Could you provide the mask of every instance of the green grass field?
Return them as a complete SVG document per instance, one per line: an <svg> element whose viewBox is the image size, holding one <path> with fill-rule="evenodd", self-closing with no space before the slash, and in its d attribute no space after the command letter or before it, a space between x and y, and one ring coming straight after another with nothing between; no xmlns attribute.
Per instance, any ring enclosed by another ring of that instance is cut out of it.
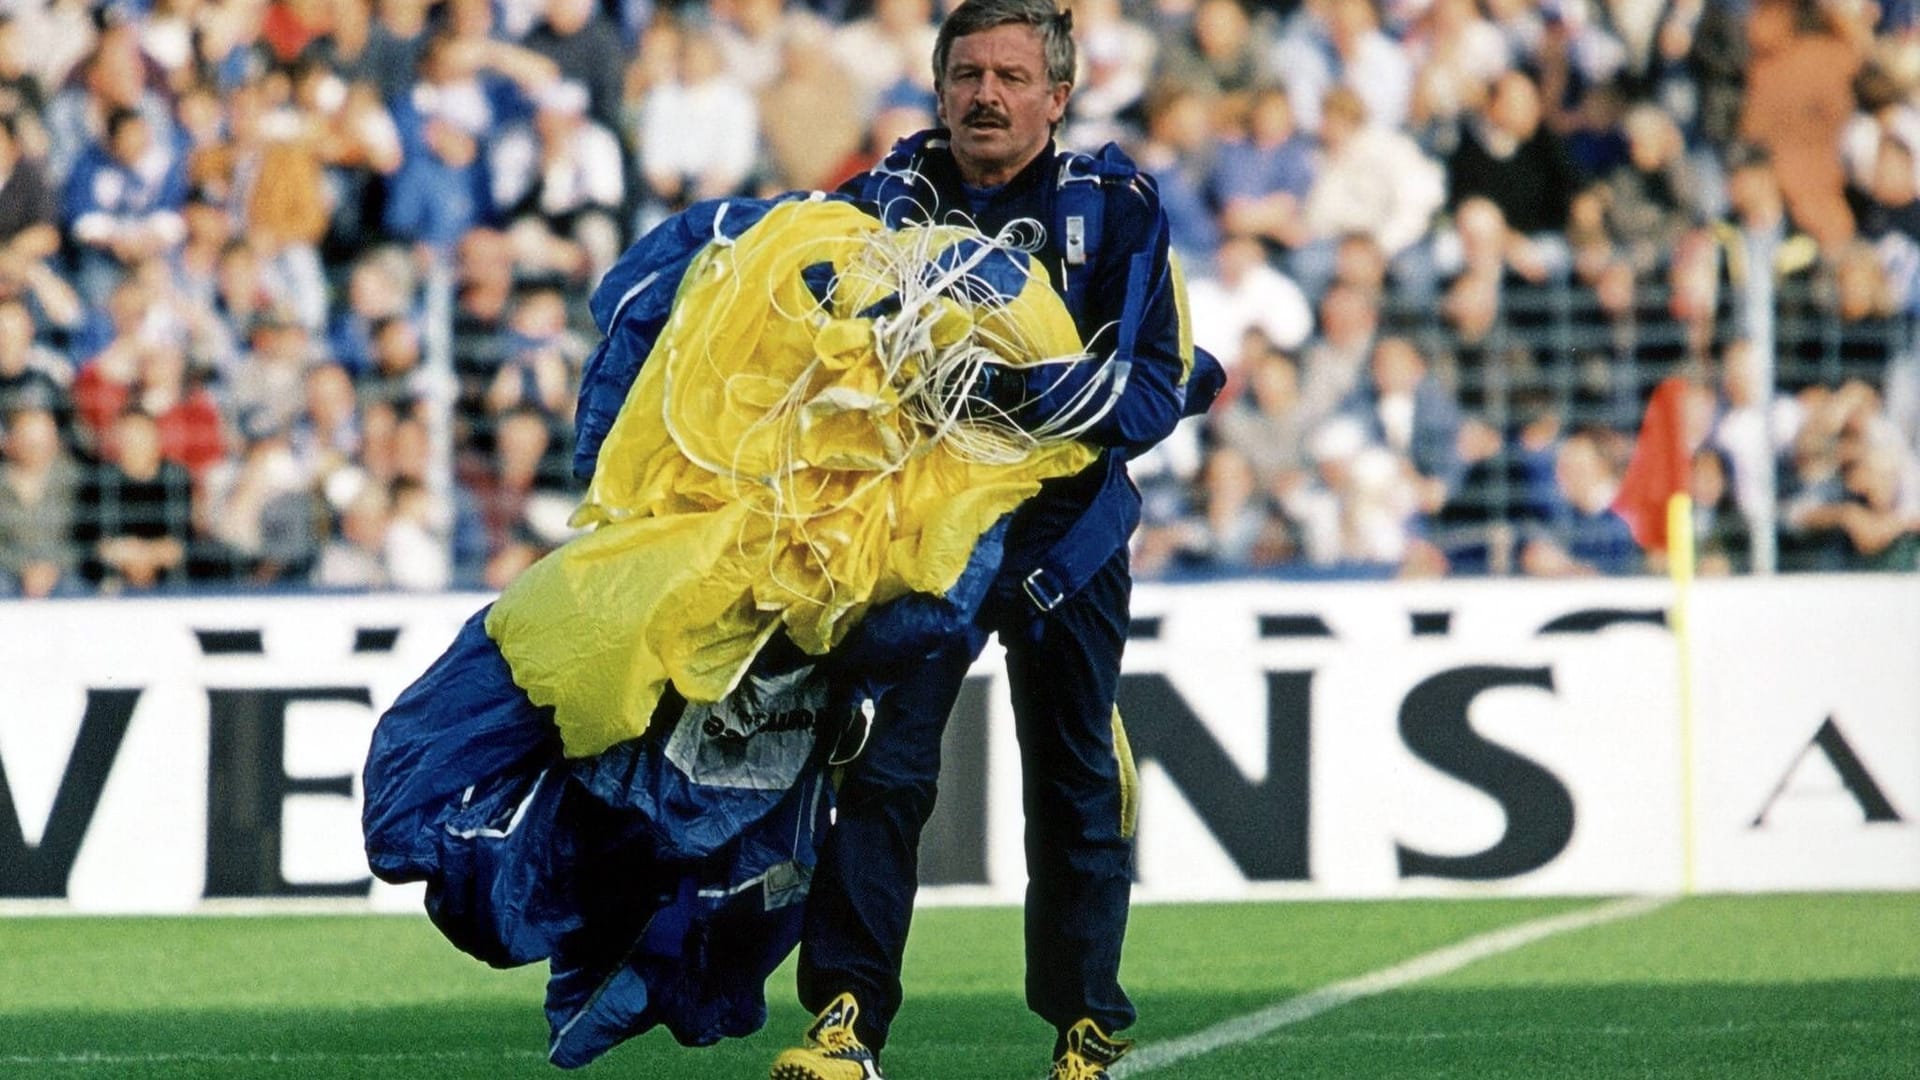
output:
<svg viewBox="0 0 1920 1080"><path fill-rule="evenodd" d="M1920 1077L1920 894L1696 898L1524 945L1218 1048L1129 1074L1157 1078L1283 1078ZM561 1076L543 1061L542 970L496 972L453 951L422 918L340 916L152 919L38 917L0 920L0 1077L478 1078ZM1597 901L1546 900L1145 906L1136 908L1127 954L1127 983L1140 1008L1141 1058L1215 1025L1497 929L1596 907ZM1051 1034L1022 1007L1018 912L1000 909L932 909L919 915L908 963L908 998L885 1062L894 1080L1041 1078ZM582 1076L754 1079L805 1024L784 969L769 984L773 1016L759 1036L704 1050L684 1050L658 1031L615 1050Z"/></svg>

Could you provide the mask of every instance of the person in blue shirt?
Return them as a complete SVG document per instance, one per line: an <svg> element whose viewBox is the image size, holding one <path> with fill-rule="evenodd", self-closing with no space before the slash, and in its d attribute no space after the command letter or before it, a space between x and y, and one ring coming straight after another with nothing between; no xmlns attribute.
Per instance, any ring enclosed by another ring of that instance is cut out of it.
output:
<svg viewBox="0 0 1920 1080"><path fill-rule="evenodd" d="M1011 516L1002 568L974 631L924 661L879 706L868 747L844 774L836 820L814 877L802 935L797 989L803 1005L818 1014L802 1045L783 1052L771 1067L774 1080L874 1080L901 994L901 960L916 888L917 843L935 800L942 732L969 666L991 632L1004 644L1023 762L1028 886L1026 920L1028 1006L1057 1029L1052 1077L1098 1078L1130 1045L1111 1034L1134 1020L1134 1009L1117 978L1131 887L1133 770L1115 704L1130 595L1127 543L1140 508L1124 462L1167 436L1181 416L1204 410L1223 381L1218 364L1186 342L1181 280L1155 184L1112 146L1093 156L1057 150L1051 138L1066 109L1075 71L1070 14L1055 11L1052 0L966 0L941 25L933 56L941 128L907 138L874 170L850 180L840 191L872 206L889 223L963 223L1021 246L1043 262L1098 363L1042 367L1036 375L996 366L968 391L982 407L1033 429L1063 419L1089 422L1082 437L1105 451L1081 474L1050 482Z"/></svg>

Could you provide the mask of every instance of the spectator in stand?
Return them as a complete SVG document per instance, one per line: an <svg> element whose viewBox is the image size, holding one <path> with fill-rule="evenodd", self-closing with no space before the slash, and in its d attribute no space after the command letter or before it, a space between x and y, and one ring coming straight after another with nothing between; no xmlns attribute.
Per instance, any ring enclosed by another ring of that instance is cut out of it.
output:
<svg viewBox="0 0 1920 1080"><path fill-rule="evenodd" d="M486 391L511 350L506 330L516 284L511 245L504 234L490 229L475 229L462 238L456 254L456 286L451 339L452 362L456 381L456 445L462 450L486 448L474 445L475 423L483 414Z"/></svg>
<svg viewBox="0 0 1920 1080"><path fill-rule="evenodd" d="M1360 96L1344 86L1327 93L1320 130L1324 158L1306 202L1304 239L1291 258L1292 276L1312 295L1317 295L1332 277L1339 239L1350 233L1370 234L1393 264L1395 280L1415 291L1415 302L1431 288L1431 272L1421 243L1445 197L1445 177L1438 165L1421 153L1411 139L1401 132L1369 122L1367 108Z"/></svg>
<svg viewBox="0 0 1920 1080"><path fill-rule="evenodd" d="M250 331L251 347L225 385L225 404L229 415L265 428L289 427L302 406L307 369L318 357L310 332L295 311L284 305L273 304L254 322Z"/></svg>
<svg viewBox="0 0 1920 1080"><path fill-rule="evenodd" d="M1207 505L1212 534L1219 536L1219 522L1239 520L1242 512L1235 503L1251 505L1264 520L1251 532L1276 554L1293 551L1298 543L1280 509L1310 482L1310 462L1307 450L1310 427L1301 407L1298 366L1292 358L1250 329L1236 365L1243 391L1230 403L1215 409L1208 419L1215 449L1209 460ZM1232 457L1244 464L1247 476L1231 465L1214 473L1213 459Z"/></svg>
<svg viewBox="0 0 1920 1080"><path fill-rule="evenodd" d="M1462 119L1482 100L1489 86L1514 64L1510 43L1480 13L1474 0L1433 0L1409 37L1407 47L1416 75L1409 108L1411 129L1427 135L1427 145L1456 134Z"/></svg>
<svg viewBox="0 0 1920 1080"><path fill-rule="evenodd" d="M419 592L445 591L452 582L453 567L446 521L429 491L420 480L400 476L390 483L391 517L384 553L390 582L395 589Z"/></svg>
<svg viewBox="0 0 1920 1080"><path fill-rule="evenodd" d="M1750 341L1736 338L1722 346L1718 368L1719 413L1709 436L1709 444L1726 455L1737 504L1749 520L1757 520L1770 511L1767 502L1773 479L1782 474L1792 437L1801 425L1802 406L1792 397L1777 397L1758 380L1757 364Z"/></svg>
<svg viewBox="0 0 1920 1080"><path fill-rule="evenodd" d="M307 367L304 380L303 409L285 430L268 427L268 431L279 431L289 459L307 484L323 484L335 473L361 461L365 446L361 408L353 376L340 363L324 360Z"/></svg>
<svg viewBox="0 0 1920 1080"><path fill-rule="evenodd" d="M1342 415L1320 425L1310 437L1309 450L1314 469L1309 482L1289 493L1284 510L1298 526L1302 552L1312 565L1359 570L1398 569L1411 550L1410 530L1416 509L1414 490L1391 452L1369 442L1360 422Z"/></svg>
<svg viewBox="0 0 1920 1080"><path fill-rule="evenodd" d="M61 242L58 227L58 202L43 164L27 156L20 141L21 119L16 114L0 112L0 264L18 265L43 263L59 251Z"/></svg>
<svg viewBox="0 0 1920 1080"><path fill-rule="evenodd" d="M1515 387L1492 412L1493 421L1473 416L1463 421L1457 446L1465 469L1455 494L1430 523L1429 531L1453 573L1507 575L1515 570L1518 531L1538 529L1555 501L1554 462L1565 421L1547 386L1531 384Z"/></svg>
<svg viewBox="0 0 1920 1080"><path fill-rule="evenodd" d="M1564 234L1573 200L1582 183L1561 139L1544 125L1539 91L1531 78L1518 71L1506 73L1495 84L1487 105L1465 128L1461 142L1447 160L1449 208L1457 209L1466 199L1485 198L1500 209L1508 227L1520 235L1509 261L1522 276L1536 283L1565 273L1572 262Z"/></svg>
<svg viewBox="0 0 1920 1080"><path fill-rule="evenodd" d="M322 14L318 35L299 52L298 63L332 73L344 83L366 81L372 86L373 71L371 49L373 33L373 14L371 0L333 0Z"/></svg>
<svg viewBox="0 0 1920 1080"><path fill-rule="evenodd" d="M44 117L48 137L47 170L54 183L65 183L90 145L111 141L108 125L113 113L132 110L143 118L154 146L171 148L176 141L171 108L167 96L151 83L134 24L123 20L106 26L81 66L79 78L62 88L48 103Z"/></svg>
<svg viewBox="0 0 1920 1080"><path fill-rule="evenodd" d="M1747 286L1755 268L1768 268L1775 281L1775 293L1791 293L1780 300L1794 309L1809 300L1808 286L1818 265L1819 247L1813 239L1793 228L1770 154L1762 147L1740 147L1730 154L1728 190L1733 219L1716 224L1711 233L1719 248L1717 261L1709 251L1702 261L1730 287L1721 289L1722 314L1726 319L1746 318ZM1791 392L1804 385L1809 375L1782 364L1780 384ZM1690 285L1684 276L1690 265L1683 261L1675 263L1676 291L1683 291ZM1735 325L1735 332L1745 337L1748 325Z"/></svg>
<svg viewBox="0 0 1920 1080"><path fill-rule="evenodd" d="M1410 341L1401 337L1383 338L1373 349L1369 380L1356 390L1342 411L1360 421L1370 441L1393 452L1414 489L1417 507L1425 515L1436 515L1456 490L1466 468L1456 449L1463 417L1452 395L1428 369L1426 359Z"/></svg>
<svg viewBox="0 0 1920 1080"><path fill-rule="evenodd" d="M1610 508L1618 488L1618 476L1599 433L1578 430L1562 441L1554 457L1554 486L1549 496L1545 520L1530 530L1522 545L1519 564L1525 575L1538 577L1568 577L1633 574L1642 568L1642 553L1625 522Z"/></svg>
<svg viewBox="0 0 1920 1080"><path fill-rule="evenodd" d="M177 293L187 302L211 315L218 304L220 267L224 253L234 238L234 220L210 192L191 190L181 212L185 231L183 243L174 260L173 273Z"/></svg>
<svg viewBox="0 0 1920 1080"><path fill-rule="evenodd" d="M1169 242L1190 272L1204 275L1219 244L1220 232L1207 196L1211 143L1210 96L1172 82L1157 85L1148 95L1145 106L1146 138L1132 153L1141 170L1153 175L1158 183L1161 204L1168 220Z"/></svg>
<svg viewBox="0 0 1920 1080"><path fill-rule="evenodd" d="M530 124L517 125L498 136L490 152L494 203L514 240L521 262L587 285L595 283L621 252L619 217L625 196L625 166L621 148L614 133L587 117L588 93L583 85L565 79L551 84L536 94L536 112Z"/></svg>
<svg viewBox="0 0 1920 1080"><path fill-rule="evenodd" d="M208 73L214 86L222 93L257 78L277 64L270 45L261 35L265 25L258 8L241 5L226 4L218 6L203 6L198 22L200 31L194 38L196 67Z"/></svg>
<svg viewBox="0 0 1920 1080"><path fill-rule="evenodd" d="M79 426L78 448L99 457L111 457L111 440L117 419L132 401L144 366L146 353L160 344L151 332L149 319L154 307L150 291L140 282L126 281L115 289L107 307L112 334L106 345L81 363L72 390Z"/></svg>
<svg viewBox="0 0 1920 1080"><path fill-rule="evenodd" d="M550 288L528 288L515 300L508 330L511 351L488 390L486 400L487 412L497 415L523 409L534 409L547 418L557 433L569 431L576 402L578 376L588 349L568 329L565 297Z"/></svg>
<svg viewBox="0 0 1920 1080"><path fill-rule="evenodd" d="M1854 382L1832 390L1813 386L1800 393L1805 418L1794 437L1791 466L1782 492L1780 561L1783 568L1831 571L1853 569L1920 570L1920 464L1883 411L1879 396L1866 384Z"/></svg>
<svg viewBox="0 0 1920 1080"><path fill-rule="evenodd" d="M192 482L184 468L162 457L160 429L154 418L132 407L113 422L112 456L95 468L79 503L89 511L80 520L76 534L89 561L89 575L103 592L145 591L179 580L186 564L193 522Z"/></svg>
<svg viewBox="0 0 1920 1080"><path fill-rule="evenodd" d="M1606 238L1612 241L1619 257L1642 280L1664 268L1683 235L1705 221L1705 200L1700 181L1688 158L1680 129L1668 114L1654 105L1639 105L1628 112L1625 123L1630 159L1603 178L1603 185L1591 191L1603 218Z"/></svg>
<svg viewBox="0 0 1920 1080"><path fill-rule="evenodd" d="M397 126L371 82L349 82L320 60L304 59L291 71L293 102L321 163L327 224L320 253L331 264L352 260L377 231L379 206L386 180L403 164L403 150Z"/></svg>
<svg viewBox="0 0 1920 1080"><path fill-rule="evenodd" d="M10 7L10 34L16 55L18 75L10 75L10 81L19 80L32 82L43 96L85 78L84 65L97 43L100 24L86 0L52 0L44 4L21 4ZM52 101L39 102L37 111L44 115Z"/></svg>
<svg viewBox="0 0 1920 1080"><path fill-rule="evenodd" d="M1832 260L1832 318L1837 322L1817 346L1810 342L1802 346L1802 362L1818 368L1824 381L1831 386L1845 381L1862 381L1877 392L1885 392L1888 370L1900 350L1909 346L1912 335L1912 321L1895 319L1896 296L1876 249L1859 240L1845 246Z"/></svg>
<svg viewBox="0 0 1920 1080"><path fill-rule="evenodd" d="M1908 313L1920 312L1920 186L1917 187L1913 146L1889 135L1881 140L1864 190L1858 191L1858 227L1861 238L1872 245L1887 277L1895 306Z"/></svg>
<svg viewBox="0 0 1920 1080"><path fill-rule="evenodd" d="M1265 54L1268 46L1264 32L1254 24L1247 8L1238 0L1198 0L1183 33L1163 41L1154 83L1174 82L1210 96L1248 95L1267 78Z"/></svg>
<svg viewBox="0 0 1920 1080"><path fill-rule="evenodd" d="M328 352L355 375L372 367L372 329L380 320L393 317L413 318L414 278L410 262L404 252L392 246L381 246L365 251L357 257L348 273L344 306L334 316L328 336Z"/></svg>
<svg viewBox="0 0 1920 1080"><path fill-rule="evenodd" d="M0 263L0 299L17 299L27 304L37 331L52 340L63 341L69 345L81 339L88 326L88 313L77 293L61 274L46 262L20 261L12 263Z"/></svg>
<svg viewBox="0 0 1920 1080"><path fill-rule="evenodd" d="M635 171L639 171L644 118L648 99L659 89L676 83L679 77L679 57L683 35L677 21L664 15L649 25L624 69L622 86L621 125L615 130L621 134L623 144L634 158L630 163Z"/></svg>
<svg viewBox="0 0 1920 1080"><path fill-rule="evenodd" d="M769 172L765 185L772 190L830 190L838 183L841 163L859 150L865 133L864 119L874 108L848 109L846 103L860 96L860 89L843 64L827 51L828 28L813 20L794 20L789 30L780 73L760 94L758 104Z"/></svg>
<svg viewBox="0 0 1920 1080"><path fill-rule="evenodd" d="M1909 97L1908 88L1880 62L1871 60L1857 74L1853 87L1856 109L1843 134L1842 152L1847 181L1850 185L1864 189L1872 186L1877 161L1884 143L1889 140L1909 148L1920 147L1920 109Z"/></svg>
<svg viewBox="0 0 1920 1080"><path fill-rule="evenodd" d="M74 540L81 473L64 448L55 416L44 408L22 407L4 412L4 436L0 443L0 597L36 598L81 595L87 590L78 573L80 553Z"/></svg>
<svg viewBox="0 0 1920 1080"><path fill-rule="evenodd" d="M220 250L214 270L214 294L206 310L209 317L206 333L216 342L222 378L231 383L237 376L255 331L278 301L268 280L263 262L249 241L243 236L228 240Z"/></svg>
<svg viewBox="0 0 1920 1080"><path fill-rule="evenodd" d="M1384 128L1399 129L1408 118L1414 86L1414 71L1403 48L1381 30L1378 12L1372 0L1316 0L1310 3L1274 56L1303 128L1318 130L1327 96L1338 87L1356 94L1364 103L1367 117Z"/></svg>
<svg viewBox="0 0 1920 1080"><path fill-rule="evenodd" d="M376 17L369 30L365 47L355 66L355 76L371 81L377 89L380 100L390 105L407 93L414 80L429 39L428 11L431 6L430 0L372 0ZM356 4L362 0L342 0L344 6Z"/></svg>
<svg viewBox="0 0 1920 1080"><path fill-rule="evenodd" d="M1221 448L1207 458L1204 468L1204 500L1201 512L1190 528L1179 556L1183 562L1197 563L1215 571L1238 572L1255 571L1276 566L1298 555L1298 546L1290 525L1278 509L1274 498L1260 486L1260 477L1252 461L1236 450Z"/></svg>
<svg viewBox="0 0 1920 1080"><path fill-rule="evenodd" d="M1844 483L1849 501L1836 509L1836 522L1851 548L1850 569L1912 573L1920 569L1920 463L1892 443L1877 442L1866 447L1846 471Z"/></svg>
<svg viewBox="0 0 1920 1080"><path fill-rule="evenodd" d="M1485 199L1474 199L1462 204L1454 218L1453 228L1436 245L1441 271L1455 273L1439 305L1450 348L1438 366L1465 406L1477 411L1496 406L1505 395L1525 381L1537 378L1541 361L1530 335L1540 320L1536 311L1507 312L1507 298L1510 287L1525 280L1512 264L1516 253L1524 253L1524 239L1507 228L1499 209Z"/></svg>
<svg viewBox="0 0 1920 1080"><path fill-rule="evenodd" d="M813 18L805 11L790 11L785 0L722 0L713 6L713 25L711 31L727 81L752 96L776 79L781 66L781 53L792 20ZM709 32L689 22L681 28L683 34L694 31Z"/></svg>
<svg viewBox="0 0 1920 1080"><path fill-rule="evenodd" d="M1213 202L1220 207L1220 224L1230 233L1258 236L1279 246L1294 247L1303 242L1305 231L1303 208L1314 181L1315 155L1310 139L1296 130L1291 106L1284 90L1268 87L1253 93L1243 132L1219 143L1213 160L1209 187Z"/></svg>
<svg viewBox="0 0 1920 1080"><path fill-rule="evenodd" d="M199 154L212 151L222 146L227 138L227 104L220 90L212 82L203 80L189 83L175 97L174 109L176 134L173 144L182 162L190 162Z"/></svg>
<svg viewBox="0 0 1920 1080"><path fill-rule="evenodd" d="M64 435L70 430L73 410L69 387L73 377L71 367L63 356L36 345L32 316L23 302L13 298L0 298L0 418L25 408L44 411L55 417Z"/></svg>
<svg viewBox="0 0 1920 1080"><path fill-rule="evenodd" d="M355 379L358 399L363 409L378 405L404 407L427 397L427 375L422 365L422 350L419 332L407 318L389 316L372 327L373 365Z"/></svg>
<svg viewBox="0 0 1920 1080"><path fill-rule="evenodd" d="M638 136L641 170L647 186L640 225L643 230L693 202L740 193L749 180L757 155L758 110L748 89L723 67L721 53L712 35L704 30L683 31L676 79L651 89L643 107Z"/></svg>
<svg viewBox="0 0 1920 1080"><path fill-rule="evenodd" d="M264 271L280 285L280 296L294 307L311 331L323 328L327 312L327 287L317 247L327 228L327 197L316 129L291 105L291 84L280 74L235 88L228 96L226 136L219 144L197 151L185 167L196 192L223 205L262 261Z"/></svg>
<svg viewBox="0 0 1920 1080"><path fill-rule="evenodd" d="M210 468L202 486L200 526L205 537L221 551L230 576L258 586L305 578L318 544L313 527L313 480L294 458L284 429L251 429L244 429L240 454Z"/></svg>
<svg viewBox="0 0 1920 1080"><path fill-rule="evenodd" d="M383 476L370 469L348 468L337 473L325 484L334 525L312 572L312 583L326 588L425 591L444 590L452 580L449 543L443 524L435 520L434 503L423 484L415 479L393 475Z"/></svg>
<svg viewBox="0 0 1920 1080"><path fill-rule="evenodd" d="M1268 262L1259 242L1248 236L1231 236L1223 241L1213 262L1213 274L1194 277L1189 284L1189 300L1196 344L1218 357L1236 356L1247 330L1257 330L1278 348L1292 351L1303 345L1314 328L1312 310L1300 288Z"/></svg>
<svg viewBox="0 0 1920 1080"><path fill-rule="evenodd" d="M1532 39L1523 49L1527 59L1522 66L1538 73L1540 94L1549 127L1569 135L1584 124L1596 98L1613 95L1613 86L1628 58L1625 47L1611 30L1608 13L1581 3L1542 3L1529 13L1513 12L1523 20L1529 17L1538 23ZM1516 10L1531 6L1523 3L1509 5ZM1506 23L1509 28L1517 27L1517 20Z"/></svg>
<svg viewBox="0 0 1920 1080"><path fill-rule="evenodd" d="M1693 505L1694 546L1697 573L1703 576L1724 576L1748 572L1751 560L1751 538L1747 520L1739 508L1735 495L1730 461L1723 451L1709 444L1694 451L1690 469L1689 492Z"/></svg>
<svg viewBox="0 0 1920 1080"><path fill-rule="evenodd" d="M1328 289L1320 304L1319 336L1306 350L1301 371L1301 409L1310 428L1334 416L1361 385L1361 378L1372 352L1379 323L1378 297L1355 286L1338 284Z"/></svg>
<svg viewBox="0 0 1920 1080"><path fill-rule="evenodd" d="M502 117L496 102L535 92L554 78L554 67L545 59L497 41L464 40L444 30L428 39L414 84L392 104L395 123L401 135L404 162L390 181L385 216L386 230L437 255L448 253L466 230L489 219L493 212L486 177L485 143Z"/></svg>
<svg viewBox="0 0 1920 1080"><path fill-rule="evenodd" d="M627 52L619 31L596 0L547 0L545 18L528 33L522 42L526 48L552 62L560 78L579 84L587 91L586 115L596 124L612 132L620 128L621 82Z"/></svg>
<svg viewBox="0 0 1920 1080"><path fill-rule="evenodd" d="M860 173L876 167L899 140L935 126L937 122L932 112L914 104L890 104L879 111L867 126L859 147L839 162L830 172L831 181L824 185L825 189L834 189Z"/></svg>
<svg viewBox="0 0 1920 1080"><path fill-rule="evenodd" d="M1769 149L1783 197L1796 225L1826 248L1836 248L1852 237L1854 223L1843 196L1845 176L1839 151L1854 105L1852 83L1862 61L1860 46L1839 5L1825 5L1816 0L1765 0L1755 5L1746 30L1751 52L1740 135Z"/></svg>
<svg viewBox="0 0 1920 1080"><path fill-rule="evenodd" d="M321 550L310 580L313 585L327 589L384 590L395 584L387 552L393 528L393 505L388 487L357 470L345 470L337 484L329 485L329 503L333 503L335 524Z"/></svg>
<svg viewBox="0 0 1920 1080"><path fill-rule="evenodd" d="M29 69L25 42L18 19L12 14L0 14L0 115L16 124L9 136L17 145L17 151L23 156L43 165L48 149L48 136L41 119L46 110L47 100L45 85L38 73Z"/></svg>
<svg viewBox="0 0 1920 1080"><path fill-rule="evenodd" d="M197 482L209 467L225 458L227 451L224 422L215 399L205 385L207 372L191 368L182 350L176 344L164 343L145 349L134 399L139 409L154 418L159 433L161 457L186 469Z"/></svg>
<svg viewBox="0 0 1920 1080"><path fill-rule="evenodd" d="M104 308L107 298L134 262L176 251L186 235L180 211L186 196L185 174L169 146L157 139L149 122L137 111L120 107L106 117L104 142L92 144L80 155L66 184L63 216L77 249L75 275L82 299L91 307Z"/></svg>
<svg viewBox="0 0 1920 1080"><path fill-rule="evenodd" d="M931 0L874 0L871 15L847 23L831 31L831 59L857 84L855 115L861 118L871 117L884 100L905 101L915 97L930 108L934 102L932 71L925 58L932 56L936 33ZM791 20L811 24L812 20Z"/></svg>
<svg viewBox="0 0 1920 1080"><path fill-rule="evenodd" d="M573 501L562 482L550 473L543 472L542 464L551 458L552 443L548 420L534 409L518 409L502 415L498 421L491 461L465 472L462 483L476 501L487 538L487 555L481 577L486 588L501 588L548 551L558 546L567 536L565 522Z"/></svg>
<svg viewBox="0 0 1920 1080"><path fill-rule="evenodd" d="M1079 71L1060 142L1066 146L1092 149L1110 141L1127 145L1136 141L1142 132L1137 117L1156 63L1159 45L1152 31L1129 16L1118 0L1079 0L1073 7Z"/></svg>

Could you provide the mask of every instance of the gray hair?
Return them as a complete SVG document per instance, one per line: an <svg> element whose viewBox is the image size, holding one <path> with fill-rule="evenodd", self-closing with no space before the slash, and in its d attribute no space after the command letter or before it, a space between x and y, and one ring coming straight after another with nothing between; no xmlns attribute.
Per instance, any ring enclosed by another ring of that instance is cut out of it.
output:
<svg viewBox="0 0 1920 1080"><path fill-rule="evenodd" d="M932 58L935 87L944 87L946 67L954 42L962 37L1010 24L1030 25L1041 35L1049 85L1064 83L1071 87L1075 81L1076 69L1075 45L1071 35L1072 16L1070 11L1056 9L1054 0L966 0L948 15L939 29Z"/></svg>

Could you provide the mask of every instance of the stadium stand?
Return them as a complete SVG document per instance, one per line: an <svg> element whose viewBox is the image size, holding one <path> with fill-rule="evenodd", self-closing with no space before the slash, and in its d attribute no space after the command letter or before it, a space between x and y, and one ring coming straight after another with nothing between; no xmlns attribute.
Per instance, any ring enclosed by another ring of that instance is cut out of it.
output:
<svg viewBox="0 0 1920 1080"><path fill-rule="evenodd" d="M1920 180L1920 33L1912 4L1829 0L1079 0L1080 88L1060 137L1086 149L1113 138L1159 178L1207 342L1232 371L1226 399L1134 467L1149 502L1136 562L1143 576L1573 575L1654 570L1608 508L1652 387L1672 374L1687 377L1702 572L1920 568ZM930 0L118 0L22 0L0 19L0 593L31 596L238 588L493 589L567 536L573 386L593 339L584 298L624 242L691 199L834 184L932 116Z"/></svg>

